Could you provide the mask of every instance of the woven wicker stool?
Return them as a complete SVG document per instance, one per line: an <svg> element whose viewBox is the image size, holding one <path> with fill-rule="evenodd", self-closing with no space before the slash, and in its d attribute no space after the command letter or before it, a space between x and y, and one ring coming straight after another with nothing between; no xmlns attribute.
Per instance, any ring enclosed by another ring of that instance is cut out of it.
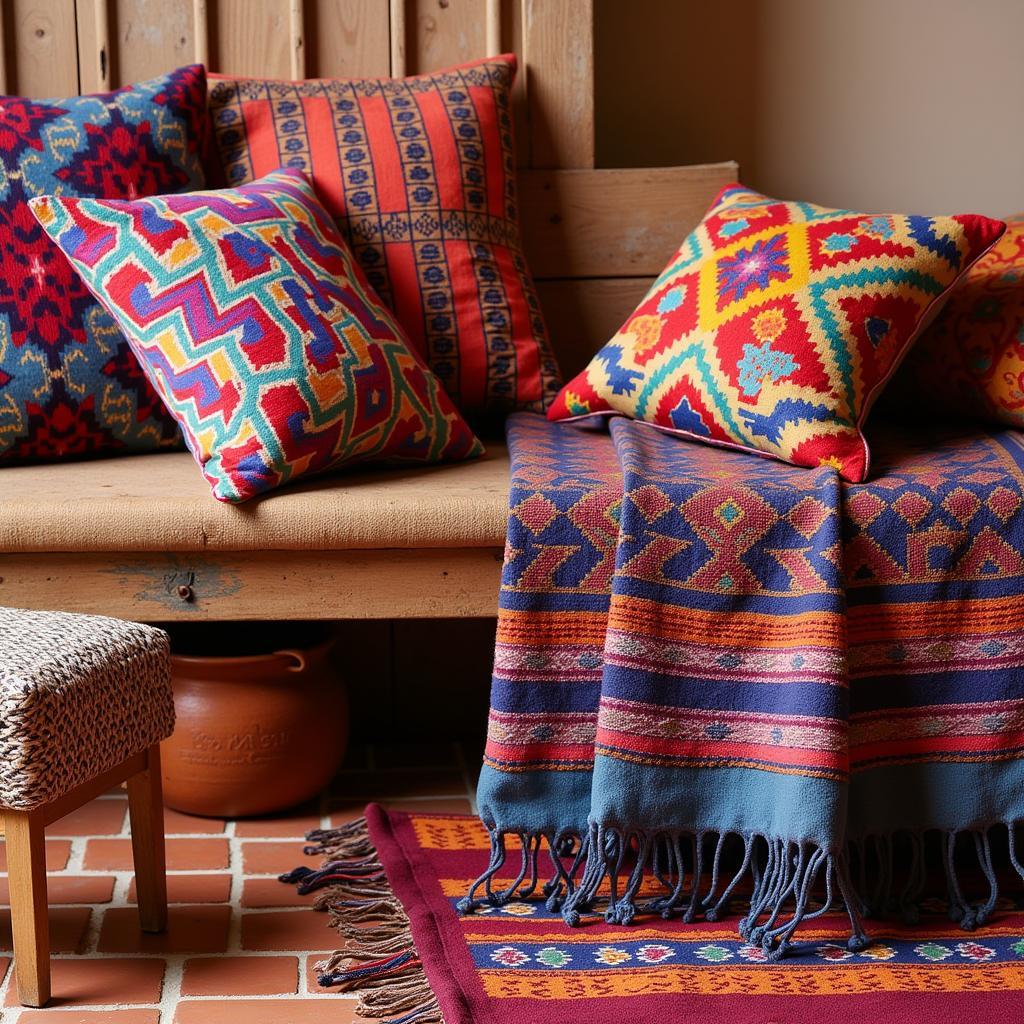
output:
<svg viewBox="0 0 1024 1024"><path fill-rule="evenodd" d="M171 733L174 722L167 636L160 630L112 618L0 608L0 811L6 837L11 913L18 992L22 1005L43 1006L51 996L44 839L45 826L126 779L141 926L146 932L162 931L166 924L166 883L159 754L159 742Z"/></svg>

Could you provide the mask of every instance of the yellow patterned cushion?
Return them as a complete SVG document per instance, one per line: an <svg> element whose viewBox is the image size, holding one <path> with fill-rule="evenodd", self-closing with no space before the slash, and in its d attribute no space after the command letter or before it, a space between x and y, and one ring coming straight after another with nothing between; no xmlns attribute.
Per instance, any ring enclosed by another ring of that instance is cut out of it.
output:
<svg viewBox="0 0 1024 1024"><path fill-rule="evenodd" d="M686 239L630 318L583 372L564 387L548 414L556 420L619 412L693 438L764 453L801 466L833 465L847 480L860 481L868 475L869 451L860 428L875 398L922 327L936 311L951 285L1003 233L1003 223L980 216L935 217L864 214L772 199L737 185L724 188L696 230Z"/></svg>

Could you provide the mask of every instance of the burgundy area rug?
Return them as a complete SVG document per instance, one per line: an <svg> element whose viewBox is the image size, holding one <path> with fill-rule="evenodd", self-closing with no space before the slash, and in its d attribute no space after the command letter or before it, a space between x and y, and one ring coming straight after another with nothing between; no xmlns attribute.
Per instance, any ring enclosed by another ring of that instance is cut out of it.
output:
<svg viewBox="0 0 1024 1024"><path fill-rule="evenodd" d="M738 938L736 924L747 908L739 897L728 916L711 923L641 913L630 927L607 925L599 915L572 930L540 900L514 901L460 918L454 907L488 860L489 840L480 822L474 817L390 812L371 804L364 819L338 830L311 833L307 852L325 858L321 869L301 868L283 878L318 894L317 904L343 938L337 953L320 967L321 983L358 992L363 1013L405 1024L555 1024L578 1020L600 1024L693 1024L726 1020L733 1024L822 1024L910 1024L966 1020L1018 1024L1024 1020L1024 901L1002 896L989 922L970 934L949 919L944 900L925 901L914 925L887 920L870 922L871 945L856 954L847 949L848 920L841 909L808 923L794 951L779 963L766 962L763 950ZM510 867L504 886L514 882L518 864Z"/></svg>

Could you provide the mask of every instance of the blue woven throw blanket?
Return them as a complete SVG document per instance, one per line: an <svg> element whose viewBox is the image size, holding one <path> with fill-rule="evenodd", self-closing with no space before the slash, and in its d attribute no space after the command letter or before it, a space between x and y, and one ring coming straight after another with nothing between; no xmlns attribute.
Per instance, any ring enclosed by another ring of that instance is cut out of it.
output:
<svg viewBox="0 0 1024 1024"><path fill-rule="evenodd" d="M644 912L714 920L741 886L751 898L739 932L773 959L785 954L801 922L840 904L849 913L851 950L868 943L864 917L898 911L911 918L926 892L926 841L941 848L950 913L967 929L986 919L997 897L994 849L1024 875L1015 846L1024 806L1024 439L1014 432L916 436L904 426L875 439L877 477L866 484L844 484L829 466L811 470L672 438L626 419L613 419L606 435L520 413L508 420L512 483L486 753L478 793L480 813L491 834L491 863L460 905L463 911L541 897L572 926L593 910L622 925ZM959 872L966 859L987 883L982 893L963 893ZM644 873L661 881L661 894L641 904L638 895ZM514 870L507 865L510 843L521 846Z"/></svg>

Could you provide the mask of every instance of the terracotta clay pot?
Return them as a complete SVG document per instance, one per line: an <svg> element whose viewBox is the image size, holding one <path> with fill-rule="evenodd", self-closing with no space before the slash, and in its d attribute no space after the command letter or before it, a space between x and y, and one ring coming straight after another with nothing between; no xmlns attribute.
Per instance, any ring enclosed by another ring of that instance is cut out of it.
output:
<svg viewBox="0 0 1024 1024"><path fill-rule="evenodd" d="M326 639L311 646L243 656L225 656L172 653L172 676L177 722L173 735L162 744L163 792L166 805L183 812L202 816L233 817L264 814L299 804L320 792L335 773L345 753L348 735L348 710L344 684L328 660L333 641Z"/></svg>

